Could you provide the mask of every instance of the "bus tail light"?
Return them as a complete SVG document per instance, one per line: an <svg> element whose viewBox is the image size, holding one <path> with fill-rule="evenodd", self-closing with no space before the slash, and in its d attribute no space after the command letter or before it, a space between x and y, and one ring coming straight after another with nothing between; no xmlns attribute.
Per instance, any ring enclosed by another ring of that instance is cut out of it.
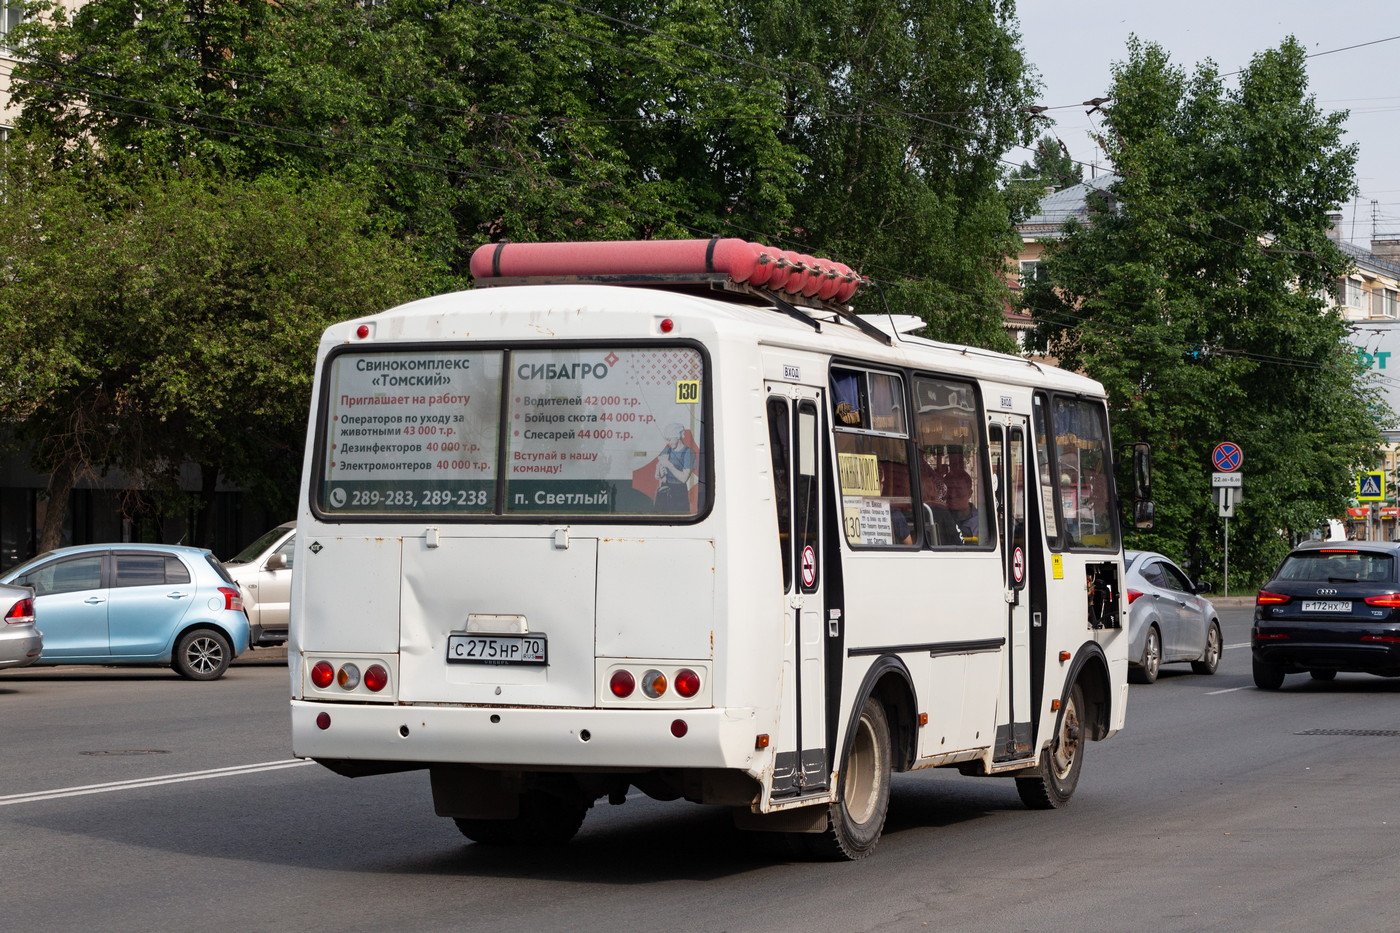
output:
<svg viewBox="0 0 1400 933"><path fill-rule="evenodd" d="M320 689L328 688L335 679L335 672L333 666L328 662L323 660L316 663L311 670L311 680L314 686Z"/></svg>
<svg viewBox="0 0 1400 933"><path fill-rule="evenodd" d="M635 688L635 679L627 670L617 670L610 679L609 687L613 695L619 698L626 698L630 696Z"/></svg>
<svg viewBox="0 0 1400 933"><path fill-rule="evenodd" d="M386 668L379 664L373 664L364 671L364 684L371 692L380 692L388 684L388 673Z"/></svg>
<svg viewBox="0 0 1400 933"><path fill-rule="evenodd" d="M352 663L347 663L342 665L337 674L336 681L341 688L347 690L353 690L360 684L361 678L360 672L358 666Z"/></svg>
<svg viewBox="0 0 1400 933"><path fill-rule="evenodd" d="M666 676L658 670L653 669L646 671L642 678L642 690L649 698L660 698L666 691L668 684Z"/></svg>
<svg viewBox="0 0 1400 933"><path fill-rule="evenodd" d="M688 669L683 669L675 675L675 690L681 696L687 698L693 697L700 691L700 677L695 671Z"/></svg>

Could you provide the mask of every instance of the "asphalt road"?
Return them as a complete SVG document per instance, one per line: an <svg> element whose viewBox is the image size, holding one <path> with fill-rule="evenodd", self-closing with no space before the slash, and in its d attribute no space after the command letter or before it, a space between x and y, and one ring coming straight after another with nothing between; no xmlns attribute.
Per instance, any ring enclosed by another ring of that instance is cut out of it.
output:
<svg viewBox="0 0 1400 933"><path fill-rule="evenodd" d="M724 811L634 797L621 806L598 805L571 846L556 850L503 850L471 845L434 814L425 776L414 773L349 780L289 759L286 670L260 651L215 684L189 683L166 671L62 668L1 673L0 928L7 931L292 930L319 931L891 931L945 929L964 931L1316 931L1400 930L1394 886L1400 865L1400 682L1347 674L1328 684L1293 677L1275 694L1253 688L1247 647L1248 609L1222 610L1227 651L1215 677L1193 675L1187 665L1165 666L1157 684L1132 688L1126 730L1090 747L1076 797L1065 811L1028 812L1009 781L965 778L940 771L896 776L887 831L875 856L859 863L792 862L772 837L737 833Z"/></svg>

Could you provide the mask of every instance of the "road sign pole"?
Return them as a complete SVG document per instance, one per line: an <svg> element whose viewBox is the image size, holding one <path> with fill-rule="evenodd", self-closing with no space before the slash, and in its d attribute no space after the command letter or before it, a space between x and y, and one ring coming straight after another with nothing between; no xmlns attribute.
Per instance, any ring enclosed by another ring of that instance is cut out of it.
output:
<svg viewBox="0 0 1400 933"><path fill-rule="evenodd" d="M1229 595L1229 518L1226 518L1225 523L1225 595ZM1224 494L1228 496L1229 492Z"/></svg>

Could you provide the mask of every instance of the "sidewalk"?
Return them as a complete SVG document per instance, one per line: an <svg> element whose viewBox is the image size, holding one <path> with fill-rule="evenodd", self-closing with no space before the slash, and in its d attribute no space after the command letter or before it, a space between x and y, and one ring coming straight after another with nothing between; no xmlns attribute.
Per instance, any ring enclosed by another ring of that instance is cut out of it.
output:
<svg viewBox="0 0 1400 933"><path fill-rule="evenodd" d="M287 650L285 645L272 647L265 647L248 650L232 661L233 665L287 666Z"/></svg>

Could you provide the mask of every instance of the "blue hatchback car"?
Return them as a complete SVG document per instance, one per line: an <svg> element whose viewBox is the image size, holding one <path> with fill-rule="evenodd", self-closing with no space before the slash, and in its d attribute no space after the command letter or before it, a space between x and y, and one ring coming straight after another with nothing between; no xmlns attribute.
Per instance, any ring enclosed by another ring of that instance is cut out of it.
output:
<svg viewBox="0 0 1400 933"><path fill-rule="evenodd" d="M224 674L233 658L249 648L249 622L243 610L240 590L210 551L192 547L138 544L96 544L62 548L47 552L8 572L0 581L33 588L36 615L42 620L43 648L37 664L168 664L178 673L193 680L215 680Z"/></svg>

